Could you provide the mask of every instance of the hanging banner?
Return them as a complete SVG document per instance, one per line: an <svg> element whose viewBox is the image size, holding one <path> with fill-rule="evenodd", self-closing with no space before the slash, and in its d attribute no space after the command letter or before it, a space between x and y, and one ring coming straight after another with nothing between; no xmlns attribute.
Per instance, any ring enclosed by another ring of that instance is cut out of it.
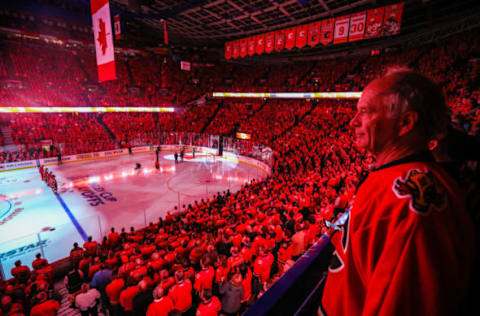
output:
<svg viewBox="0 0 480 316"><path fill-rule="evenodd" d="M388 36L398 34L400 33L401 24L404 2L388 6L385 7L385 11L383 23L383 35Z"/></svg>
<svg viewBox="0 0 480 316"><path fill-rule="evenodd" d="M248 54L249 56L253 56L255 54L256 46L256 36L252 36L247 39L248 45Z"/></svg>
<svg viewBox="0 0 480 316"><path fill-rule="evenodd" d="M227 60L231 59L232 55L232 42L226 42L225 45L225 57Z"/></svg>
<svg viewBox="0 0 480 316"><path fill-rule="evenodd" d="M96 56L98 75L99 82L101 82L116 79L114 55L113 37L111 25L111 20L109 4L109 0L91 0L91 8L93 28Z"/></svg>
<svg viewBox="0 0 480 316"><path fill-rule="evenodd" d="M276 51L280 51L283 50L285 43L285 30L280 30L275 32L275 49Z"/></svg>
<svg viewBox="0 0 480 316"><path fill-rule="evenodd" d="M289 50L291 50L295 45L295 39L296 31L296 27L294 27L286 29L286 33L285 48Z"/></svg>
<svg viewBox="0 0 480 316"><path fill-rule="evenodd" d="M120 14L119 16L118 14L114 16L114 26L115 38L116 40L120 40L121 38L121 29Z"/></svg>
<svg viewBox="0 0 480 316"><path fill-rule="evenodd" d="M319 22L314 22L309 24L308 27L308 45L312 47L316 46L319 42L320 37L320 33L321 21L317 21Z"/></svg>
<svg viewBox="0 0 480 316"><path fill-rule="evenodd" d="M296 38L296 47L301 48L302 48L306 45L307 41L308 25L302 25L297 27Z"/></svg>
<svg viewBox="0 0 480 316"><path fill-rule="evenodd" d="M256 36L256 52L258 55L263 54L265 46L265 34L261 34Z"/></svg>
<svg viewBox="0 0 480 316"><path fill-rule="evenodd" d="M333 38L334 23L334 19L330 19L324 20L322 21L321 30L321 36L320 41L323 45L327 45L332 42Z"/></svg>
<svg viewBox="0 0 480 316"><path fill-rule="evenodd" d="M241 57L245 57L247 54L247 38L245 38L240 40L240 55Z"/></svg>
<svg viewBox="0 0 480 316"><path fill-rule="evenodd" d="M274 32L270 32L265 35L265 51L266 53L270 53L274 50L275 38L275 34Z"/></svg>
<svg viewBox="0 0 480 316"><path fill-rule="evenodd" d="M384 7L373 9L367 11L367 21L366 28L364 36L365 39L378 37L381 36L382 32L383 19L384 13Z"/></svg>
<svg viewBox="0 0 480 316"><path fill-rule="evenodd" d="M233 50L232 57L235 59L239 57L239 41L237 40L238 41L233 41Z"/></svg>
<svg viewBox="0 0 480 316"><path fill-rule="evenodd" d="M347 41L348 37L349 26L350 16L343 16L335 19L334 41L334 44L344 43Z"/></svg>
<svg viewBox="0 0 480 316"><path fill-rule="evenodd" d="M357 13L351 15L350 19L349 34L348 41L355 41L363 39L365 29L366 13L367 12L364 11Z"/></svg>

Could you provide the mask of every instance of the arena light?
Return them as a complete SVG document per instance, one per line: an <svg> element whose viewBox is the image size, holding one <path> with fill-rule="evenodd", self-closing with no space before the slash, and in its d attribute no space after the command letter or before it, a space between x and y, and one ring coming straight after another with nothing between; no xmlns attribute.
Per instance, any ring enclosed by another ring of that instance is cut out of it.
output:
<svg viewBox="0 0 480 316"><path fill-rule="evenodd" d="M175 112L175 108L171 107L0 107L0 113L93 113L102 112L106 113L123 112Z"/></svg>
<svg viewBox="0 0 480 316"><path fill-rule="evenodd" d="M361 97L362 92L280 92L264 93L252 92L248 93L242 92L213 92L212 96L218 98L267 98L290 99L357 99Z"/></svg>

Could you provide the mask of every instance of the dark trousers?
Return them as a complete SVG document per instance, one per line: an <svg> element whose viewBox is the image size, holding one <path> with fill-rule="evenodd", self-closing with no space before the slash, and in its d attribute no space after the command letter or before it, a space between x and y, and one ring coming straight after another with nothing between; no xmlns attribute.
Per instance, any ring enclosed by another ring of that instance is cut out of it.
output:
<svg viewBox="0 0 480 316"><path fill-rule="evenodd" d="M109 304L109 309L108 307L109 313L109 315L114 316L119 316L123 314L123 309L121 305L119 304L113 305Z"/></svg>
<svg viewBox="0 0 480 316"><path fill-rule="evenodd" d="M82 316L98 316L97 305L93 306L95 307L90 308L86 311L81 311L80 309L80 312Z"/></svg>

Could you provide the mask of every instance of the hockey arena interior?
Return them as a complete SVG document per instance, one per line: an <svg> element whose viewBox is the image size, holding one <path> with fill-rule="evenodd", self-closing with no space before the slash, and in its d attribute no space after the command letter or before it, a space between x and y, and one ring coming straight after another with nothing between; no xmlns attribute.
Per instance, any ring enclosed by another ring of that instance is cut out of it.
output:
<svg viewBox="0 0 480 316"><path fill-rule="evenodd" d="M247 315L480 315L478 238L480 207L480 1L472 0L18 0L0 3L0 316L7 315Z"/></svg>

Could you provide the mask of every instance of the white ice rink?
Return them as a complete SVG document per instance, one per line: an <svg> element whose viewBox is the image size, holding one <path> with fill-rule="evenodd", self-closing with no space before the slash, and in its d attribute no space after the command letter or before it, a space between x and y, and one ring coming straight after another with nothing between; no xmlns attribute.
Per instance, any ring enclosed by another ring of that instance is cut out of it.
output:
<svg viewBox="0 0 480 316"><path fill-rule="evenodd" d="M172 153L160 152L160 170L154 167L154 153L148 153L70 163L48 167L55 174L60 187L58 196L41 180L38 169L34 168L0 173L0 259L5 277L9 278L14 262L19 259L26 264L30 264L36 253L43 252L44 256L51 262L67 257L74 241L82 245L86 237L91 235L98 241L114 227L119 231L123 226L128 230L131 225L137 229L156 221L177 206L181 210L186 205L202 198L207 198L228 189L233 192L239 190L247 181L266 177L265 171L251 165L218 157L206 156L199 153L194 159L188 154L183 162L175 164ZM142 167L135 171L135 164L140 163Z"/></svg>

